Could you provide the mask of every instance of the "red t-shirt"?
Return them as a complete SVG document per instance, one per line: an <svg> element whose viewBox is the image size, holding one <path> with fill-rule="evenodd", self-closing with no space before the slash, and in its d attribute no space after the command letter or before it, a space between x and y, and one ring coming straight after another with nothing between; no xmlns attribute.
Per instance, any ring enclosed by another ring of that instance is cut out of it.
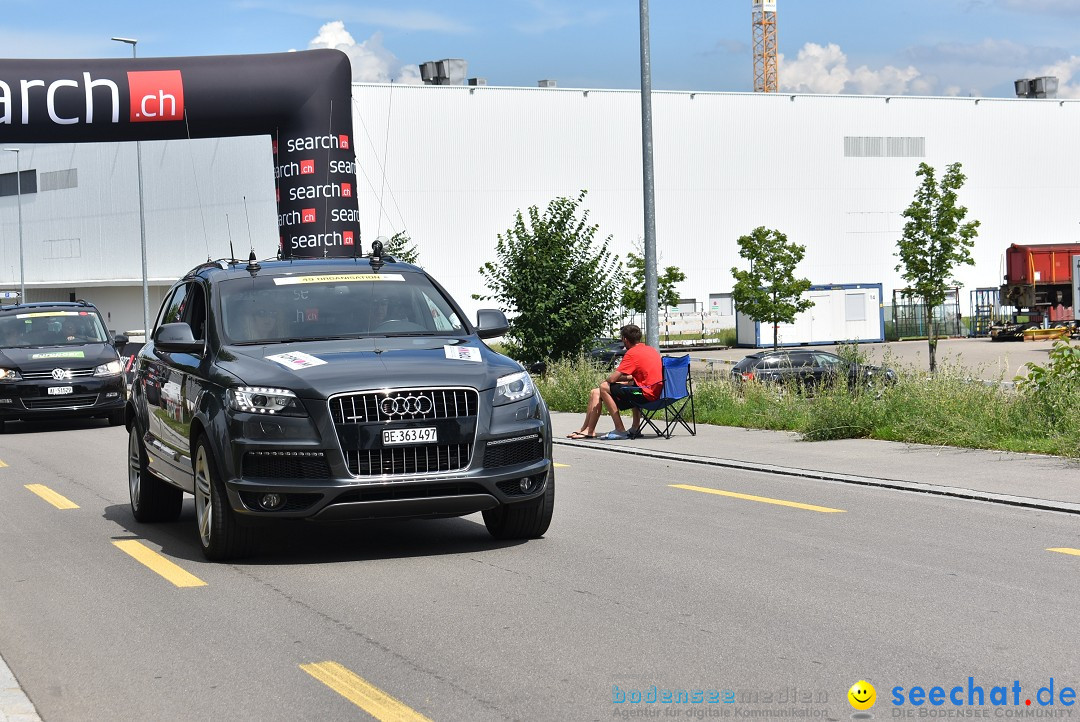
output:
<svg viewBox="0 0 1080 722"><path fill-rule="evenodd" d="M646 400L651 401L656 400L662 392L663 372L662 360L658 351L644 343L638 343L626 351L622 361L616 371L632 376L636 385L640 387Z"/></svg>

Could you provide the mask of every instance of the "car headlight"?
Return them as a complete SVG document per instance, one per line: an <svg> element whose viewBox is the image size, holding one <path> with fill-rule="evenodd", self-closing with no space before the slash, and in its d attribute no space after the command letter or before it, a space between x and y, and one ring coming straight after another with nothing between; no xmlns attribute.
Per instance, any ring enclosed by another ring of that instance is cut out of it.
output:
<svg viewBox="0 0 1080 722"><path fill-rule="evenodd" d="M228 405L234 410L251 413L272 414L287 416L307 416L307 412L304 406L292 391L285 389L262 387L245 387L230 388L227 392Z"/></svg>
<svg viewBox="0 0 1080 722"><path fill-rule="evenodd" d="M0 382L9 382L21 380L21 377L17 369L0 368Z"/></svg>
<svg viewBox="0 0 1080 722"><path fill-rule="evenodd" d="M496 383L493 405L498 406L527 399L535 394L535 388L528 372L522 371L499 378Z"/></svg>
<svg viewBox="0 0 1080 722"><path fill-rule="evenodd" d="M122 371L122 367L118 359L97 366L94 371L94 376L113 376L120 375Z"/></svg>

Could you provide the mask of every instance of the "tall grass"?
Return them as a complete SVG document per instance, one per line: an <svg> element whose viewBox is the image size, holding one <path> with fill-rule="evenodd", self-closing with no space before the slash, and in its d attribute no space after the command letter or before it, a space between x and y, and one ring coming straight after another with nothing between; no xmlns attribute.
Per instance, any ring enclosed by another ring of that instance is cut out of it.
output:
<svg viewBox="0 0 1080 722"><path fill-rule="evenodd" d="M897 384L850 390L844 384L818 390L812 396L797 388L780 389L762 384L734 384L725 373L697 374L693 380L696 415L698 423L798 432L807 440L866 438L947 446L1049 454L1080 458L1080 386L1068 378L1044 382L1042 393L1012 387L1005 378L980 379L946 359L934 376L914 367L903 367L887 359L885 363L899 372ZM584 413L589 393L609 373L581 357L572 361L549 363L547 374L536 381L551 410ZM984 369L975 373L986 377Z"/></svg>

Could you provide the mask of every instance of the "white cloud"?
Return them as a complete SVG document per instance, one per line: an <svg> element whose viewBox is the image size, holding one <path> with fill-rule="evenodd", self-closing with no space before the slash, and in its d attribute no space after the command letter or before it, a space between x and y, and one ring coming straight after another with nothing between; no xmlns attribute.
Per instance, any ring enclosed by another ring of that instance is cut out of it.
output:
<svg viewBox="0 0 1080 722"><path fill-rule="evenodd" d="M352 81L357 82L394 82L406 84L421 84L418 65L405 65L399 62L395 55L383 46L381 33L377 32L363 42L358 44L345 27L343 21L333 21L323 25L315 38L310 41L309 48L335 48L344 52L349 56L352 67Z"/></svg>
<svg viewBox="0 0 1080 722"><path fill-rule="evenodd" d="M1080 57L1075 55L1044 67L1027 77L1052 76L1058 77L1059 85L1057 94L1059 98L1080 99Z"/></svg>
<svg viewBox="0 0 1080 722"><path fill-rule="evenodd" d="M823 46L813 43L805 43L795 60L788 61L783 54L778 56L778 72L781 89L787 91L832 94L846 93L855 94L923 95L932 93L937 81L933 78L925 76L914 66L900 68L889 65L876 70L863 65L853 69L849 67L847 57L838 45L833 43Z"/></svg>

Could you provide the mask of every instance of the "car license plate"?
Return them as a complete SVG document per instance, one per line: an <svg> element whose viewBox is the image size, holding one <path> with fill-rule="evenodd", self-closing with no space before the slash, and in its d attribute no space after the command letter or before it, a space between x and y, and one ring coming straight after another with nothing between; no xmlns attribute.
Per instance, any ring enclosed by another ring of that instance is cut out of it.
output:
<svg viewBox="0 0 1080 722"><path fill-rule="evenodd" d="M383 445L418 444L435 443L438 441L436 428L432 427L424 427L420 428L394 429L382 430Z"/></svg>
<svg viewBox="0 0 1080 722"><path fill-rule="evenodd" d="M47 391L47 395L58 395L73 394L73 386L58 386L56 387L49 387Z"/></svg>

